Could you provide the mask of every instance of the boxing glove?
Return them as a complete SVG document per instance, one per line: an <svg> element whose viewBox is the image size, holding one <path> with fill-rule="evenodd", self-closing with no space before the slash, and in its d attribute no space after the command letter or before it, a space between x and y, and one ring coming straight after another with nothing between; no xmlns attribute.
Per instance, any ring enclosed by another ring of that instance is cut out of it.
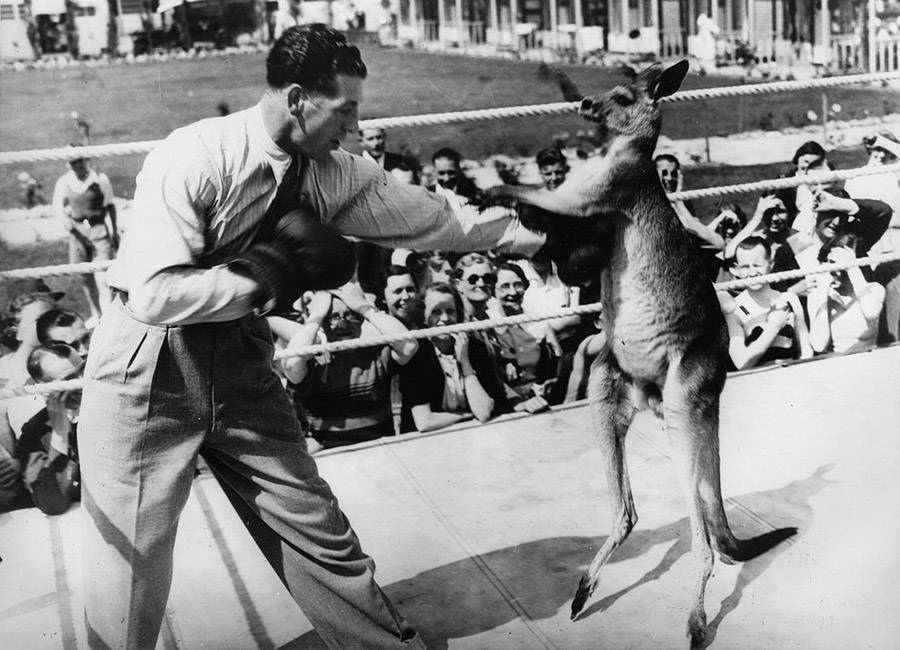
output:
<svg viewBox="0 0 900 650"><path fill-rule="evenodd" d="M307 210L297 209L290 211L260 231L254 244L229 262L229 267L237 273L250 277L259 283L263 297L259 309L262 314L288 311L304 291L337 288L350 280L355 272L356 263L353 245L333 230L320 223L316 215Z"/></svg>

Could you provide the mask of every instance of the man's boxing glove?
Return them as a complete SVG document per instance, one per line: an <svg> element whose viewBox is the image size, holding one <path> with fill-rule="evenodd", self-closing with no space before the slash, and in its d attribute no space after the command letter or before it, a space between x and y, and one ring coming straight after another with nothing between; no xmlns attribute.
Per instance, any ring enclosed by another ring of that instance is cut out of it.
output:
<svg viewBox="0 0 900 650"><path fill-rule="evenodd" d="M293 303L307 290L328 289L337 288L350 280L355 272L356 263L353 245L333 230L320 223L317 216L308 210L296 209L288 212L270 227L260 231L255 244L229 262L229 267L238 273L249 277L259 282L264 298L259 310L264 314L290 310Z"/></svg>

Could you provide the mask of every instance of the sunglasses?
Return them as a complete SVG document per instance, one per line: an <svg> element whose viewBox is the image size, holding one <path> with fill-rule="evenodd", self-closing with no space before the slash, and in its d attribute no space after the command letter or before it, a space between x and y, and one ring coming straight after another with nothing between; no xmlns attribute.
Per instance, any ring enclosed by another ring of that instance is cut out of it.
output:
<svg viewBox="0 0 900 650"><path fill-rule="evenodd" d="M486 273L482 275L473 274L464 279L472 286L476 286L478 284L479 280L483 280L484 284L489 285L495 284L496 280L496 274L492 273Z"/></svg>
<svg viewBox="0 0 900 650"><path fill-rule="evenodd" d="M357 312L348 311L342 314L335 312L330 313L329 318L329 322L333 324L343 321L353 323L361 323L363 319Z"/></svg>

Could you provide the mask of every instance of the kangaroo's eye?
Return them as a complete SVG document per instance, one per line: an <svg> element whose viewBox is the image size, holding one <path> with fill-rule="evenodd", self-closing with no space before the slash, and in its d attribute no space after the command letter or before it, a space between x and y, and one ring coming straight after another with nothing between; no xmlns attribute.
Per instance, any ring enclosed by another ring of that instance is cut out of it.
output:
<svg viewBox="0 0 900 650"><path fill-rule="evenodd" d="M581 103L580 110L583 111L587 111L591 109L593 105L593 101L589 98L584 98Z"/></svg>

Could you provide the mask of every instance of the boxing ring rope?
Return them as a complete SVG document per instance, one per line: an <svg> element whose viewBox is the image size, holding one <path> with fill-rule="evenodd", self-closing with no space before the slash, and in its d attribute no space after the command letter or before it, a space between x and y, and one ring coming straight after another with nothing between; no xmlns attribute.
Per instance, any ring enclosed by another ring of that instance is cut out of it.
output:
<svg viewBox="0 0 900 650"><path fill-rule="evenodd" d="M793 91L799 90L832 88L847 85L886 82L900 79L900 71L851 75L807 80L784 81L683 91L661 99L662 102L677 102ZM406 116L369 119L359 122L359 128L392 128L431 125L516 117L552 115L570 113L578 109L580 102L558 102L552 103ZM94 158L146 153L160 144L161 140L139 142L92 145L76 148L79 156ZM0 166L26 162L67 161L72 158L74 148L70 147L10 152L0 152Z"/></svg>
<svg viewBox="0 0 900 650"><path fill-rule="evenodd" d="M553 315L524 314L480 320L409 331L401 334L384 335L304 346L293 350L278 350L273 357L277 360L301 356L309 356L327 352L338 352L385 345L401 341L422 339L451 334L475 332L576 315L598 313L603 310L602 303L591 303L561 309ZM864 257L844 262L825 263L809 269L795 269L713 284L718 291L742 288L762 282L775 282L846 270L850 268L900 261L900 251ZM0 400L18 396L47 394L56 392L82 389L82 379L73 379L4 389L0 390Z"/></svg>
<svg viewBox="0 0 900 650"><path fill-rule="evenodd" d="M767 180L741 184L683 191L669 194L671 200L685 200L790 188L805 184L824 184L867 175L900 173L900 162L876 167L871 166L811 174L781 179ZM0 281L58 277L103 272L111 265L112 261L100 261L69 264L52 265L0 271Z"/></svg>

